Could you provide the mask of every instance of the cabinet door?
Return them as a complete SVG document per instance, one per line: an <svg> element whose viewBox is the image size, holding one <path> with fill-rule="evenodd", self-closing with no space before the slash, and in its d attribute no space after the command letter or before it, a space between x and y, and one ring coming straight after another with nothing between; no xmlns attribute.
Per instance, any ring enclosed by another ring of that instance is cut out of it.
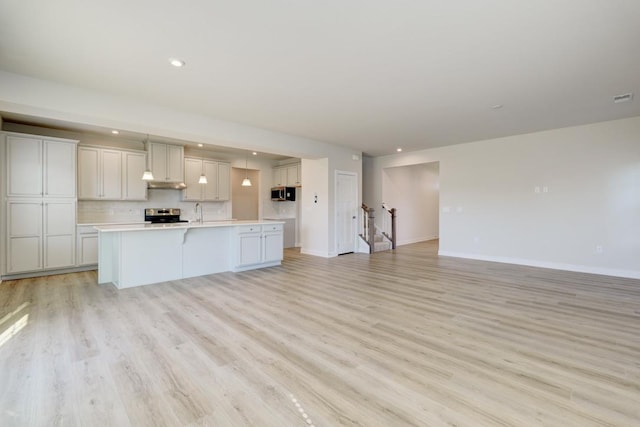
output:
<svg viewBox="0 0 640 427"><path fill-rule="evenodd" d="M164 144L150 143L148 151L151 168L155 181L168 181L167 160L167 146Z"/></svg>
<svg viewBox="0 0 640 427"><path fill-rule="evenodd" d="M7 136L7 196L35 196L37 197L42 196L43 190L42 186L43 178L42 169L43 162L42 145L42 141L39 139L11 136Z"/></svg>
<svg viewBox="0 0 640 427"><path fill-rule="evenodd" d="M242 233L238 234L238 266L242 266L258 264L261 262L261 232L256 232L254 233Z"/></svg>
<svg viewBox="0 0 640 427"><path fill-rule="evenodd" d="M13 201L7 202L7 229L8 233L7 250L7 273L15 273L38 270L42 269L42 204L41 200L27 201Z"/></svg>
<svg viewBox="0 0 640 427"><path fill-rule="evenodd" d="M286 168L274 168L273 171L273 186L285 186L287 177L286 176Z"/></svg>
<svg viewBox="0 0 640 427"><path fill-rule="evenodd" d="M230 174L231 168L229 164L225 163L218 163L217 185L218 189L218 201L226 201L230 199Z"/></svg>
<svg viewBox="0 0 640 427"><path fill-rule="evenodd" d="M286 168L287 180L287 186L296 186L300 185L299 174L299 169L298 165L291 165L293 166L289 166Z"/></svg>
<svg viewBox="0 0 640 427"><path fill-rule="evenodd" d="M101 166L101 189L100 198L115 200L122 199L122 152L117 150L101 150L101 158L100 162Z"/></svg>
<svg viewBox="0 0 640 427"><path fill-rule="evenodd" d="M100 174L100 149L89 147L78 147L78 161L77 170L78 192L78 199L95 199L99 198L101 193L99 176Z"/></svg>
<svg viewBox="0 0 640 427"><path fill-rule="evenodd" d="M128 200L147 200L147 183L141 179L142 176L146 168L146 154L142 153L138 153L124 152L122 156L123 158L123 175L122 179L123 185L123 199Z"/></svg>
<svg viewBox="0 0 640 427"><path fill-rule="evenodd" d="M280 231L265 232L262 239L263 247L263 257L262 261L265 262L279 261L283 259L283 236L281 228Z"/></svg>
<svg viewBox="0 0 640 427"><path fill-rule="evenodd" d="M44 195L50 197L65 197L76 198L76 145L73 143L44 140L43 144L44 148L44 167L43 171L44 175Z"/></svg>
<svg viewBox="0 0 640 427"><path fill-rule="evenodd" d="M202 196L204 185L198 182L203 169L203 164L202 160L188 158L184 160L185 164L185 183L187 187L183 191L182 196L184 201L201 201L203 197ZM208 182L209 182L206 187L210 186L211 182L211 178L207 176Z"/></svg>
<svg viewBox="0 0 640 427"><path fill-rule="evenodd" d="M83 234L79 235L78 242L78 265L89 265L98 263L98 233L91 233L89 234Z"/></svg>
<svg viewBox="0 0 640 427"><path fill-rule="evenodd" d="M74 235L76 226L75 215L76 217L76 206L75 201L57 200L59 201L46 201L44 204L45 211L44 224L44 233L47 235Z"/></svg>
<svg viewBox="0 0 640 427"><path fill-rule="evenodd" d="M204 160L202 163L202 171L205 175L207 179L207 184L201 184L198 186L202 188L202 200L207 201L218 201L218 163L213 161Z"/></svg>
<svg viewBox="0 0 640 427"><path fill-rule="evenodd" d="M167 167L167 176L166 180L173 182L182 182L184 179L184 148L181 146L166 145L166 149L167 157L166 161Z"/></svg>
<svg viewBox="0 0 640 427"><path fill-rule="evenodd" d="M61 201L48 201L44 203L44 268L54 268L71 267L75 265L75 252L76 206L75 201L59 200Z"/></svg>

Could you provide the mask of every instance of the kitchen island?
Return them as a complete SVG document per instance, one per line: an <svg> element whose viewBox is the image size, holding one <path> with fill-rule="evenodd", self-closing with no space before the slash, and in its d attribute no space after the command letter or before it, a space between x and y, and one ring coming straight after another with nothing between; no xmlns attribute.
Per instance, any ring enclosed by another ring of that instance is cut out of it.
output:
<svg viewBox="0 0 640 427"><path fill-rule="evenodd" d="M200 223L139 224L104 225L94 227L98 232L98 283L112 283L119 289L228 271L234 272L280 265L283 258L283 221L261 221L216 221Z"/></svg>

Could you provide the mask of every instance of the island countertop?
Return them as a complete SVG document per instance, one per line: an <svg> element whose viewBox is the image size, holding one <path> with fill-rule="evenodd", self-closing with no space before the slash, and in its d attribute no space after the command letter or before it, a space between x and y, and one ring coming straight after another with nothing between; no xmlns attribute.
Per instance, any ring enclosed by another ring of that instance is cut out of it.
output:
<svg viewBox="0 0 640 427"><path fill-rule="evenodd" d="M236 272L280 265L283 258L283 221L249 220L219 221L159 224L146 223L98 225L94 227L98 232L98 283L112 283L119 289L229 271Z"/></svg>
<svg viewBox="0 0 640 427"><path fill-rule="evenodd" d="M169 229L182 229L205 228L240 226L248 226L255 225L257 226L273 224L283 224L285 221L269 220L214 220L216 221L194 222L162 223L147 223L125 224L115 224L95 225L93 228L101 232L145 231Z"/></svg>

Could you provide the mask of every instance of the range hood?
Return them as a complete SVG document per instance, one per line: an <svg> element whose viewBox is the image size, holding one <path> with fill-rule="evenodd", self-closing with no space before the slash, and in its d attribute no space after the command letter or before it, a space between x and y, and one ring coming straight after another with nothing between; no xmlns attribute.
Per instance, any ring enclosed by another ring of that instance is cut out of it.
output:
<svg viewBox="0 0 640 427"><path fill-rule="evenodd" d="M176 182L156 181L149 181L148 184L148 188L151 189L170 189L181 190L186 189L186 184L183 182Z"/></svg>

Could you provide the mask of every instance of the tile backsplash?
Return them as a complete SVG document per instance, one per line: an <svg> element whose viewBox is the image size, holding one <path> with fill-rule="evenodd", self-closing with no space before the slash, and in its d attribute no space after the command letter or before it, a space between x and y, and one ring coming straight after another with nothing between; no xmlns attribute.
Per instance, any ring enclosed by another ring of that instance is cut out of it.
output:
<svg viewBox="0 0 640 427"><path fill-rule="evenodd" d="M78 201L77 220L78 224L105 223L144 222L144 208L159 208L168 207L181 209L181 218L189 220L197 219L195 212L195 202L181 202L181 192L176 190L152 189L148 191L148 200L144 201ZM231 219L231 202L202 202L204 219L208 221Z"/></svg>

